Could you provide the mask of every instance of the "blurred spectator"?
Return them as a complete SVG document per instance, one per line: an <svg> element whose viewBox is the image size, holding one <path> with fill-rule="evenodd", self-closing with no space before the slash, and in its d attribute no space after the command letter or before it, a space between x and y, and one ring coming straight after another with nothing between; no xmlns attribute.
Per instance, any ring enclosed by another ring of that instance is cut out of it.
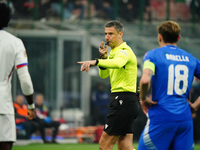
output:
<svg viewBox="0 0 200 150"><path fill-rule="evenodd" d="M85 17L87 2L87 0L63 0L62 5L63 3L63 18L66 19L74 20L78 19L83 20ZM61 13L62 13L61 1L59 0L51 0L51 7L57 14L62 15Z"/></svg>
<svg viewBox="0 0 200 150"><path fill-rule="evenodd" d="M68 0L68 2L67 7L72 14L71 19L72 20L74 20L78 18L81 20L83 20L85 17L86 8L87 4L87 0Z"/></svg>
<svg viewBox="0 0 200 150"><path fill-rule="evenodd" d="M188 20L190 16L190 12L189 8L186 3L186 0L176 0L176 9L175 10L177 15L176 19L177 17L177 20L182 21L187 21ZM171 13L172 15L172 12Z"/></svg>
<svg viewBox="0 0 200 150"><path fill-rule="evenodd" d="M12 3L14 8L14 16L13 14L14 19L30 19L32 16L32 11L34 7L34 2L31 0L11 0L10 3Z"/></svg>
<svg viewBox="0 0 200 150"><path fill-rule="evenodd" d="M114 13L113 4L113 0L97 0L99 1L93 0L93 3L95 7L96 11L96 17L99 18L113 20L115 18Z"/></svg>
<svg viewBox="0 0 200 150"><path fill-rule="evenodd" d="M155 20L162 20L166 18L166 2L161 0L151 0L152 15L152 18Z"/></svg>
<svg viewBox="0 0 200 150"><path fill-rule="evenodd" d="M38 19L40 19L44 20L48 18L51 14L52 11L51 6L51 0L40 0L38 4L35 4L35 7L38 7Z"/></svg>
<svg viewBox="0 0 200 150"><path fill-rule="evenodd" d="M133 17L134 21L135 19L139 19L140 9L140 5L141 1L136 0L132 0L132 9L133 13L132 11Z"/></svg>
<svg viewBox="0 0 200 150"><path fill-rule="evenodd" d="M109 100L109 93L104 89L104 85L100 83L98 85L97 83L97 88L93 92L91 98L92 102L91 100L91 112L93 120L93 125L103 125L105 123L105 119L108 112Z"/></svg>
<svg viewBox="0 0 200 150"><path fill-rule="evenodd" d="M62 11L62 7L63 7L63 19L68 19L66 20L70 19L71 15L72 15L70 11L67 7L67 4L68 0L63 0L63 1L61 4L61 1L59 0L51 0L51 7L57 14L61 16L62 14L61 15ZM63 6L60 5L62 4Z"/></svg>
<svg viewBox="0 0 200 150"><path fill-rule="evenodd" d="M152 10L150 2L150 0L145 0L145 13L147 20L147 21L151 22L152 20Z"/></svg>
<svg viewBox="0 0 200 150"><path fill-rule="evenodd" d="M120 5L119 10L119 17L120 17L126 21L130 22L131 20L132 22L133 16L133 8L132 1L130 0L119 0L119 7Z"/></svg>
<svg viewBox="0 0 200 150"><path fill-rule="evenodd" d="M197 15L200 21L200 0L191 0L190 6L191 10L191 12L194 14L191 14L195 16L194 17Z"/></svg>
<svg viewBox="0 0 200 150"><path fill-rule="evenodd" d="M152 19L152 10L150 0L146 0L140 1L136 0L132 0L128 3L132 4L132 12L134 21L136 19L140 19L140 15L144 15L144 17L147 21L151 21ZM140 14L141 13L143 14Z"/></svg>
<svg viewBox="0 0 200 150"><path fill-rule="evenodd" d="M25 134L24 138L26 139L30 139L30 137L33 132L36 129L33 123L32 125L31 123L27 118L27 114L28 108L26 104L24 104L24 97L22 95L18 95L16 98L16 99L14 103L15 116L15 120L17 128L23 129L25 130ZM20 136L17 132L17 137Z"/></svg>
<svg viewBox="0 0 200 150"><path fill-rule="evenodd" d="M48 143L50 142L46 140L45 133L45 128L52 128L52 143L57 143L56 138L57 132L58 134L58 129L60 125L61 124L57 121L53 121L49 115L49 112L47 106L43 103L44 101L44 96L41 94L37 94L36 97L36 102L35 100L36 106L36 110L35 108L37 118L32 121L33 122L38 125L42 139L44 143Z"/></svg>

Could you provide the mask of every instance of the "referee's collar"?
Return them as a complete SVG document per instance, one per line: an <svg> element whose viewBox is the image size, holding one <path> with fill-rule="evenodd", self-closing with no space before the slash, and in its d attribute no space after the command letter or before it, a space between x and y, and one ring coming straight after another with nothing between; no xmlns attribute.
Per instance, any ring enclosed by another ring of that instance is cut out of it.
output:
<svg viewBox="0 0 200 150"><path fill-rule="evenodd" d="M116 50L114 49L119 49L120 47L124 47L125 44L126 46L126 42L123 41L122 43L113 49L111 50L114 51Z"/></svg>

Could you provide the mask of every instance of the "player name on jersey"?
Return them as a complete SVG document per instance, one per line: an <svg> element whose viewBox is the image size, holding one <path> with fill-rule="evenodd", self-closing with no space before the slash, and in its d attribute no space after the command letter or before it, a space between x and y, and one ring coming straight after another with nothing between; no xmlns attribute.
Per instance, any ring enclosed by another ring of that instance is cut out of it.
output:
<svg viewBox="0 0 200 150"><path fill-rule="evenodd" d="M181 55L182 56L178 55L166 54L166 58L167 60L180 61L184 61L189 62L189 58L187 56Z"/></svg>

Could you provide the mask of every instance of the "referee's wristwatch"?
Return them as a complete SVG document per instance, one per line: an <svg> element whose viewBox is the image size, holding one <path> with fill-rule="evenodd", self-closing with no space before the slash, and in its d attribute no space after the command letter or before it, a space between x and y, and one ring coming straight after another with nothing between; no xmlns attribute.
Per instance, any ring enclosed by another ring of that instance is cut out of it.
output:
<svg viewBox="0 0 200 150"><path fill-rule="evenodd" d="M97 58L95 59L96 61L95 65L97 66L99 62L99 59ZM100 66L99 67L101 70L105 70L107 68L100 67Z"/></svg>
<svg viewBox="0 0 200 150"><path fill-rule="evenodd" d="M95 65L98 65L99 61L98 58L95 59L96 61Z"/></svg>

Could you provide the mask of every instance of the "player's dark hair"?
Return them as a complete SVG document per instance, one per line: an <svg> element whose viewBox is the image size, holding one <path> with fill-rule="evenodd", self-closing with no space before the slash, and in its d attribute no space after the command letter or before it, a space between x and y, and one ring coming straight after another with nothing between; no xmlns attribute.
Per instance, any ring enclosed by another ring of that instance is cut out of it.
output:
<svg viewBox="0 0 200 150"><path fill-rule="evenodd" d="M124 32L124 27L122 23L116 20L114 20L107 22L104 26L104 28L110 27L114 27L117 31L118 32Z"/></svg>
<svg viewBox="0 0 200 150"><path fill-rule="evenodd" d="M161 23L158 27L158 33L161 34L165 43L176 43L178 40L178 38L180 34L181 29L179 25L176 22L172 21L168 21Z"/></svg>
<svg viewBox="0 0 200 150"><path fill-rule="evenodd" d="M9 6L7 6L4 2L0 2L0 29L4 29L2 28L7 27L11 17L11 8L10 10Z"/></svg>

